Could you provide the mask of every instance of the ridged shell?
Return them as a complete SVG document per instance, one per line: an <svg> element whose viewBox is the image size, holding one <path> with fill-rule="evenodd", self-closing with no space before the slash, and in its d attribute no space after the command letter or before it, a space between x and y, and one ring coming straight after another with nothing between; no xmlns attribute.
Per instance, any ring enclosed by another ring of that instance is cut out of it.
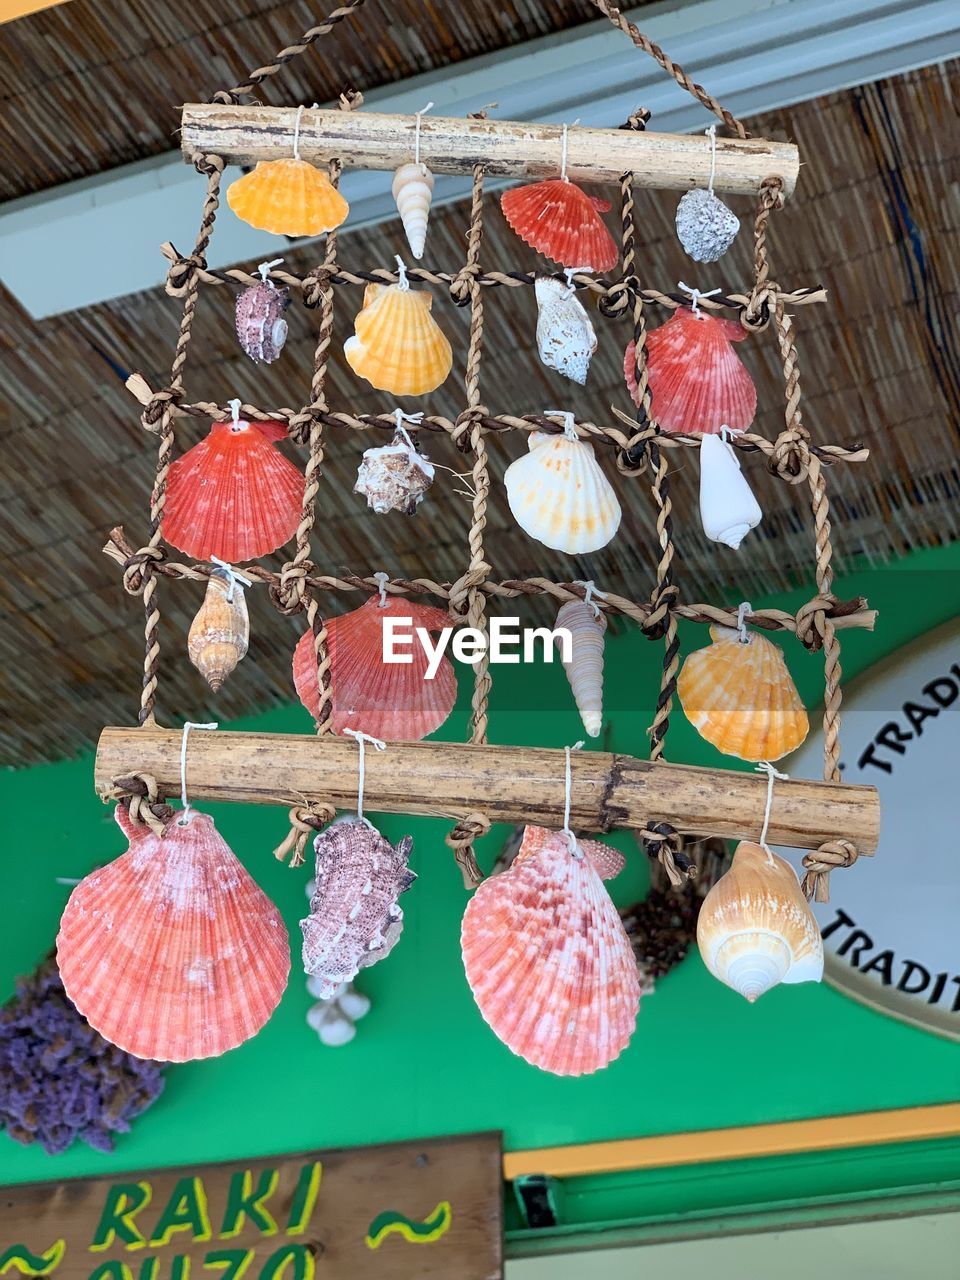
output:
<svg viewBox="0 0 960 1280"><path fill-rule="evenodd" d="M415 635L411 646L396 650L413 656L410 664L382 662L384 617L412 617L412 628L421 627L433 632L451 624L448 615L441 610L390 596L382 609L375 596L357 609L327 622L333 706L333 732L340 733L349 727L389 741L416 741L436 731L448 717L456 701L456 678L450 659L444 656L433 680L424 679L429 660ZM315 718L319 708L316 659L312 633L308 631L297 644L293 660L293 678L300 701Z"/></svg>
<svg viewBox="0 0 960 1280"><path fill-rule="evenodd" d="M670 319L647 335L647 370L654 417L663 430L670 432L699 433L719 433L724 426L734 431L747 429L753 421L757 406L757 391L750 375L731 345L744 339L747 334L737 322L712 317L702 312L698 318L686 307L678 309ZM634 345L632 341L627 348L624 366L626 383L634 402L639 404L635 368Z"/></svg>
<svg viewBox="0 0 960 1280"><path fill-rule="evenodd" d="M365 495L369 507L380 515L395 510L409 516L413 515L434 480L435 470L428 458L417 449L412 449L398 431L390 445L371 448L364 451L353 492Z"/></svg>
<svg viewBox="0 0 960 1280"><path fill-rule="evenodd" d="M355 319L355 334L344 343L344 353L352 369L376 388L397 395L417 396L433 390L444 382L452 367L452 347L431 314L432 298L429 294L393 285L374 285L367 286L363 308Z"/></svg>
<svg viewBox="0 0 960 1280"><path fill-rule="evenodd" d="M231 183L226 192L228 206L243 221L260 230L293 237L321 235L340 226L349 214L349 204L331 182L327 174L305 160L286 158L259 162L253 170Z"/></svg>
<svg viewBox="0 0 960 1280"><path fill-rule="evenodd" d="M564 834L553 832L544 840L534 831L535 850L523 846L509 869L482 882L471 899L463 918L461 940L466 975L481 1014L499 1039L513 1052L531 1064L556 1075L576 1076L602 1069L621 1054L635 1029L640 994L636 962L621 919L589 856L573 857Z"/></svg>
<svg viewBox="0 0 960 1280"><path fill-rule="evenodd" d="M409 246L415 258L422 259L434 184L434 176L425 164L407 163L396 170L392 184L392 193L399 212Z"/></svg>
<svg viewBox="0 0 960 1280"><path fill-rule="evenodd" d="M704 739L725 753L751 762L774 761L791 752L803 742L809 730L809 720L779 646L756 632L748 632L744 643L733 628L711 627L712 644L687 656L679 675L677 691L684 713Z"/></svg>
<svg viewBox="0 0 960 1280"><path fill-rule="evenodd" d="M761 522L762 512L742 471L733 446L726 440L710 433L701 437L699 504L702 527L707 539L738 549L744 537Z"/></svg>
<svg viewBox="0 0 960 1280"><path fill-rule="evenodd" d="M561 607L556 618L556 627L568 629L571 635L572 655L570 662L562 662L584 727L590 737L599 737L603 720L602 699L604 659L604 640L607 623L603 614L595 614L593 607L582 601L569 601Z"/></svg>
<svg viewBox="0 0 960 1280"><path fill-rule="evenodd" d="M231 585L227 573L221 569L215 569L209 581L202 605L191 625L188 636L188 654L191 661L204 677L212 689L216 692L246 654L249 646L249 617L242 584L236 581Z"/></svg>
<svg viewBox="0 0 960 1280"><path fill-rule="evenodd" d="M400 938L404 915L398 903L399 895L411 886L417 876L406 866L413 839L407 835L395 848L378 831L353 815L336 820L315 838L316 882L310 905L310 914L302 921L304 970L314 978L310 990L321 999L331 998L343 982L348 982L364 967L369 967L385 957Z"/></svg>
<svg viewBox="0 0 960 1280"><path fill-rule="evenodd" d="M622 513L616 494L596 460L592 446L564 435L533 432L528 437L528 453L515 461L507 468L504 478L510 508L522 530L549 548L573 554L596 551L608 544L618 529Z"/></svg>
<svg viewBox="0 0 960 1280"><path fill-rule="evenodd" d="M626 861L623 855L615 848L602 842L586 838L578 838L578 844L580 849L588 858L599 876L604 880L615 879L625 867ZM527 824L522 830L522 836L519 848L511 862L540 852L546 843L560 834L553 829Z"/></svg>
<svg viewBox="0 0 960 1280"><path fill-rule="evenodd" d="M712 888L701 906L697 926L697 942L705 964L712 975L752 1002L776 984L821 980L823 971L823 945L818 925L805 899L793 868L783 859L752 842L740 842L731 867Z"/></svg>
<svg viewBox="0 0 960 1280"><path fill-rule="evenodd" d="M275 423L214 423L207 438L174 462L170 469L162 525L163 537L173 546L200 561L215 556L232 564L270 554L290 539L298 526L304 481L302 473L277 450L273 442L286 436L285 428Z"/></svg>
<svg viewBox="0 0 960 1280"><path fill-rule="evenodd" d="M682 247L692 260L702 263L717 262L728 250L739 232L740 222L737 216L710 191L698 188L686 192L681 199L676 212L676 229Z"/></svg>
<svg viewBox="0 0 960 1280"><path fill-rule="evenodd" d="M91 873L74 889L64 911L57 940L57 961L68 997L94 1028L115 1045L142 1058L183 1061L220 1055L255 1035L269 1019L285 990L290 966L289 940L280 914L218 834L210 817L192 810L173 817L159 838L146 827L134 827L118 805L117 817L131 844L127 852L111 864Z"/></svg>
<svg viewBox="0 0 960 1280"><path fill-rule="evenodd" d="M521 239L544 256L566 267L597 271L613 270L619 260L619 249L599 214L596 202L571 181L551 179L510 189L501 195L501 207L508 224Z"/></svg>
<svg viewBox="0 0 960 1280"><path fill-rule="evenodd" d="M289 303L288 290L278 288L265 281L244 289L237 299L235 314L236 328L239 340L246 354L257 363L271 363L279 357L287 337L288 327L283 315Z"/></svg>
<svg viewBox="0 0 960 1280"><path fill-rule="evenodd" d="M590 360L597 347L597 338L588 314L571 289L563 282L547 277L535 280L535 291L538 308L538 319L536 335L540 358L544 365L557 371L581 386L586 382Z"/></svg>

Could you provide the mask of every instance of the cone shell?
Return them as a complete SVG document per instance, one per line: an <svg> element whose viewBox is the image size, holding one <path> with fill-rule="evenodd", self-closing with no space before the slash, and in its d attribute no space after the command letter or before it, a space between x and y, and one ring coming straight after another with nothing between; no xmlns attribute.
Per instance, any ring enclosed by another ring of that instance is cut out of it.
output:
<svg viewBox="0 0 960 1280"><path fill-rule="evenodd" d="M677 690L684 713L704 739L724 753L752 762L778 760L802 744L809 730L808 717L778 645L755 632L747 632L743 643L735 629L711 627L712 644L687 656L679 676Z"/></svg>
<svg viewBox="0 0 960 1280"><path fill-rule="evenodd" d="M419 163L409 163L402 166L395 172L392 185L392 193L399 212L409 246L415 258L421 259L423 255L429 214L434 186L434 176L425 164Z"/></svg>
<svg viewBox="0 0 960 1280"><path fill-rule="evenodd" d="M358 609L327 621L333 709L333 732L340 733L349 727L389 741L416 741L436 731L448 717L456 700L456 677L450 660L444 656L433 680L425 679L428 660L415 634L411 645L396 651L412 656L412 663L383 663L383 618L412 618L412 627L436 631L451 624L445 611L389 596L383 609L375 596ZM297 644L293 661L293 678L300 701L316 719L319 709L316 656L312 632L307 632ZM400 634L411 634L406 626Z"/></svg>
<svg viewBox="0 0 960 1280"><path fill-rule="evenodd" d="M744 537L761 522L762 512L743 474L733 446L719 436L707 434L701 438L699 504L702 527L707 539L738 549Z"/></svg>
<svg viewBox="0 0 960 1280"><path fill-rule="evenodd" d="M139 1057L170 1062L218 1056L255 1035L268 1020L284 992L290 968L289 942L281 915L218 834L210 817L191 810L170 820L160 838L145 827L133 827L120 806L116 813L131 842L127 854L84 878L71 895L62 918L57 943L57 960L67 995L91 1025L113 1044Z"/></svg>
<svg viewBox="0 0 960 1280"><path fill-rule="evenodd" d="M603 613L597 615L591 605L575 600L564 604L557 614L556 627L570 630L572 654L570 662L562 662L584 727L590 737L598 737L602 726L602 696L604 653L604 638L607 624Z"/></svg>
<svg viewBox="0 0 960 1280"><path fill-rule="evenodd" d="M732 866L711 889L700 908L697 926L697 942L705 964L712 975L752 1002L776 984L821 980L823 971L823 945L818 925L805 899L793 868L783 859L752 842L741 842L734 855Z"/></svg>
<svg viewBox="0 0 960 1280"><path fill-rule="evenodd" d="M411 447L398 431L390 445L372 448L364 451L353 492L365 495L369 507L379 514L395 510L409 516L414 514L434 480L435 469L427 457Z"/></svg>
<svg viewBox="0 0 960 1280"><path fill-rule="evenodd" d="M400 938L404 915L398 903L399 895L411 886L417 876L406 866L413 839L405 836L395 848L375 828L353 815L333 821L315 840L316 877L309 915L302 921L304 970L312 976L311 991L321 999L329 999L363 967L368 967L384 958Z"/></svg>
<svg viewBox="0 0 960 1280"><path fill-rule="evenodd" d="M596 202L571 181L552 179L510 189L501 195L501 206L507 222L519 237L538 252L563 266L595 271L613 270L619 260L619 249L599 214Z"/></svg>
<svg viewBox="0 0 960 1280"><path fill-rule="evenodd" d="M435 389L443 383L452 368L452 347L431 314L432 298L428 293L402 288L397 284L386 286L373 284L367 287L363 308L355 320L355 334L344 344L344 352L352 369L376 388L397 395L420 395Z"/></svg>
<svg viewBox="0 0 960 1280"><path fill-rule="evenodd" d="M289 303L288 290L275 288L271 283L265 281L245 289L238 297L235 314L236 329L240 343L248 356L257 363L271 363L279 357L287 337L288 328L284 313Z"/></svg>
<svg viewBox="0 0 960 1280"><path fill-rule="evenodd" d="M528 828L521 850L509 869L482 882L471 900L463 917L461 940L466 976L481 1013L498 1038L513 1052L531 1064L556 1075L577 1076L595 1071L611 1063L624 1050L635 1028L640 993L636 963L623 924L590 857L574 857L564 834Z"/></svg>
<svg viewBox="0 0 960 1280"><path fill-rule="evenodd" d="M214 423L208 436L170 467L162 525L163 536L172 546L201 561L216 557L233 564L270 554L293 536L298 525L304 481L302 473L277 450L273 442L286 436L285 428L275 423Z"/></svg>
<svg viewBox="0 0 960 1280"><path fill-rule="evenodd" d="M287 158L279 160L259 161L253 170L231 183L226 192L228 206L243 221L260 230L293 237L322 235L340 226L349 214L348 203L331 182L327 174L305 160Z"/></svg>
<svg viewBox="0 0 960 1280"><path fill-rule="evenodd" d="M242 584L235 581L231 585L229 577L223 569L216 569L210 578L202 605L191 625L188 637L188 654L192 663L201 673L214 691L218 691L224 682L247 652L249 644L249 617Z"/></svg>
<svg viewBox="0 0 960 1280"><path fill-rule="evenodd" d="M564 435L534 432L528 436L528 453L507 467L504 478L510 508L518 523L525 532L549 548L573 554L596 551L608 544L618 529L622 513L616 494L596 460L592 446Z"/></svg>
<svg viewBox="0 0 960 1280"><path fill-rule="evenodd" d="M549 277L535 280L535 291L538 308L538 320L536 334L539 355L542 363L581 385L585 384L591 358L597 347L597 338L587 313L571 289L565 283Z"/></svg>
<svg viewBox="0 0 960 1280"><path fill-rule="evenodd" d="M736 215L710 191L702 189L693 189L685 193L679 202L676 214L676 229L681 245L690 258L698 262L705 263L718 261L728 250L739 232L740 222Z"/></svg>
<svg viewBox="0 0 960 1280"><path fill-rule="evenodd" d="M752 378L731 345L744 339L747 334L738 323L700 313L698 318L688 307L678 308L671 319L649 333L646 340L648 381L654 418L663 430L670 432L697 433L719 433L723 427L736 431L750 427L756 413L757 393ZM627 348L624 365L626 383L634 402L639 405L633 341Z"/></svg>

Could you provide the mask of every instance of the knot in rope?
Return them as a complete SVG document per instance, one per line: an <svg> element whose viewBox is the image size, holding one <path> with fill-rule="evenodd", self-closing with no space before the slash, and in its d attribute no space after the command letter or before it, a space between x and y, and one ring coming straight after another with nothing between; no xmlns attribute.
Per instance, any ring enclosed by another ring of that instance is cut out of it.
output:
<svg viewBox="0 0 960 1280"><path fill-rule="evenodd" d="M198 272L206 270L207 264L205 256L196 252L188 256L177 255L173 260L167 274L165 291L169 297L183 297L198 286Z"/></svg>
<svg viewBox="0 0 960 1280"><path fill-rule="evenodd" d="M463 410L456 419L453 430L451 434L453 442L458 450L465 453L475 448L481 434L483 421L489 414L489 410L484 405L477 405Z"/></svg>
<svg viewBox="0 0 960 1280"><path fill-rule="evenodd" d="M760 187L761 202L764 209L772 211L782 209L785 203L785 193L783 180L780 176L772 175L762 180Z"/></svg>
<svg viewBox="0 0 960 1280"><path fill-rule="evenodd" d="M152 432L156 432L160 425L165 414L172 403L178 403L184 396L184 388L176 387L166 387L155 392L144 408L141 418L141 422L144 428Z"/></svg>
<svg viewBox="0 0 960 1280"><path fill-rule="evenodd" d="M462 266L451 282L449 288L450 296L457 307L464 307L470 303L473 292L473 283L482 273L482 267L477 262L468 262Z"/></svg>
<svg viewBox="0 0 960 1280"><path fill-rule="evenodd" d="M632 309L633 302L640 290L640 282L636 275L630 274L609 285L601 295L599 299L599 308L602 314L608 318L615 319L619 318Z"/></svg>
<svg viewBox="0 0 960 1280"><path fill-rule="evenodd" d="M103 796L105 800L115 799L126 808L132 822L147 826L159 837L174 814L173 808L162 801L156 779L145 773L135 773L114 780L111 789Z"/></svg>
<svg viewBox="0 0 960 1280"><path fill-rule="evenodd" d="M777 297L780 291L778 285L772 281L753 286L749 300L741 309L739 319L741 326L749 333L758 333L764 331L769 325L772 309L776 304Z"/></svg>
<svg viewBox="0 0 960 1280"><path fill-rule="evenodd" d="M291 417L289 422L288 433L295 442L301 444L307 444L313 424L318 421L322 421L323 415L327 413L327 406L325 401L315 401Z"/></svg>
<svg viewBox="0 0 960 1280"><path fill-rule="evenodd" d="M791 427L783 430L774 441L767 467L771 474L775 474L788 483L796 485L807 480L810 458L809 437L804 428Z"/></svg>
<svg viewBox="0 0 960 1280"><path fill-rule="evenodd" d="M834 595L821 595L813 598L801 606L796 615L796 634L801 643L811 652L818 652L822 649L826 635L826 625L828 618L832 617L833 611L837 601Z"/></svg>
<svg viewBox="0 0 960 1280"><path fill-rule="evenodd" d="M468 610L471 592L486 581L492 567L483 561L468 570L449 587L449 611L453 614L461 617L465 616Z"/></svg>
<svg viewBox="0 0 960 1280"><path fill-rule="evenodd" d="M665 822L648 824L638 835L648 856L661 864L672 886L678 887L695 874L695 864L684 854L682 838L673 826Z"/></svg>
<svg viewBox="0 0 960 1280"><path fill-rule="evenodd" d="M207 154L196 152L191 154L190 161L197 172L209 178L223 173L225 166L225 162L223 158L215 154Z"/></svg>
<svg viewBox="0 0 960 1280"><path fill-rule="evenodd" d="M320 801L292 807L289 811L288 817L291 828L287 836L273 851L275 858L282 862L290 855L289 867L294 868L303 864L306 843L310 836L319 832L335 818L336 810L332 804Z"/></svg>
<svg viewBox="0 0 960 1280"><path fill-rule="evenodd" d="M814 852L806 854L802 860L805 873L802 883L802 889L808 899L818 902L829 902L829 875L831 870L838 867L847 868L851 866L857 861L859 854L857 848L851 841L844 839L836 839L824 843Z"/></svg>
<svg viewBox="0 0 960 1280"><path fill-rule="evenodd" d="M489 833L491 824L488 817L481 813L470 813L459 819L454 827L445 838L445 843L453 850L455 859L461 869L465 888L469 890L482 882L483 878L473 851L473 842Z"/></svg>
<svg viewBox="0 0 960 1280"><path fill-rule="evenodd" d="M640 627L648 638L658 640L663 639L669 626L671 610L675 607L679 596L679 589L676 585L664 583L657 587L650 600L650 612Z"/></svg>
<svg viewBox="0 0 960 1280"><path fill-rule="evenodd" d="M332 280L336 273L336 267L321 264L315 267L302 278L302 301L305 308L314 309L320 306L323 299L332 287Z"/></svg>
<svg viewBox="0 0 960 1280"><path fill-rule="evenodd" d="M270 589L271 599L278 611L287 616L302 612L306 605L307 593L307 579L311 566L304 562L288 561L281 569L279 580Z"/></svg>
<svg viewBox="0 0 960 1280"><path fill-rule="evenodd" d="M655 440L659 430L656 424L648 421L644 424L639 423L614 407L613 412L620 420L634 428L634 432L617 452L616 461L617 470L623 475L634 476L641 474L646 470L648 459L648 447Z"/></svg>
<svg viewBox="0 0 960 1280"><path fill-rule="evenodd" d="M141 595L154 571L154 564L164 561L165 553L160 546L146 546L132 553L123 563L123 585L126 592L134 596Z"/></svg>
<svg viewBox="0 0 960 1280"><path fill-rule="evenodd" d="M639 107L627 117L625 122L617 127L621 130L644 131L652 116L652 112L648 109L644 107Z"/></svg>

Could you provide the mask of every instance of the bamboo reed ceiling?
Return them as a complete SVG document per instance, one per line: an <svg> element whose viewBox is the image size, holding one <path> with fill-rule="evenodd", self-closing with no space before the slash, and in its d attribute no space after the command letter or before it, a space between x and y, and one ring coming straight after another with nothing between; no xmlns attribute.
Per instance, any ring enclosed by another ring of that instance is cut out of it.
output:
<svg viewBox="0 0 960 1280"><path fill-rule="evenodd" d="M834 303L797 312L805 418L816 439L871 446L871 462L830 470L839 570L862 556L877 561L958 537L960 356L956 325L959 270L957 62L810 102L748 122L756 134L797 141L805 162L795 198L772 221L773 274L786 287L822 283ZM90 744L103 724L132 722L138 704L141 613L100 551L110 526L122 522L135 543L142 539L155 450L122 383L136 369L160 387L176 335L180 304L157 289L35 324L6 295L0 334L0 527L4 612L0 620L0 758L12 764L51 759ZM112 32L110 47L75 51L77 61L112 63L96 83L59 55L44 74L76 80L71 107L47 94L39 67L33 68L31 105L17 99L8 143L19 159L3 180L19 193L169 147L178 100L219 83L306 24L313 6L288 4L232 20L230 69L218 59L235 5L210 1L161 20L169 6L140 6L146 24L137 48L120 50L116 5L75 2L68 8ZM587 4L471 4L458 18L444 5L434 25L422 22L423 0L390 4L391 21L382 29L366 15L363 41L345 24L329 37L323 58L300 59L295 75L322 78L289 82L289 100L332 97L348 79L362 88L489 48L586 18ZM443 470L416 517L375 516L351 490L364 440L359 433L330 430L314 556L322 572L356 571L450 579L463 572L470 505L457 478ZM812 578L812 534L805 490L769 478L754 454L743 460L766 516L738 553L704 541L696 512L698 466L692 450L670 451L682 592L686 601L756 598ZM630 322L594 317L600 345L583 390L542 367L535 352L533 290L501 288L487 292L481 395L493 413L572 408L584 419L608 421L610 404L630 410L621 370ZM227 719L292 697L288 657L303 623L280 617L251 589L251 652L215 700L185 657L185 633L202 596L199 584L164 582L164 718ZM575 563L528 540L509 515L499 479L526 441L515 435L491 438L495 488L488 515L488 552L496 577L592 578L602 587L641 599L650 592L655 559L649 485L609 472L624 504L624 525L608 549ZM233 327L233 288L204 288L187 371L187 398L225 401L234 394L261 405L298 405L306 398L317 317L293 304L287 350L273 367L256 367L238 350ZM733 291L751 279L747 231L721 264L697 269L681 252L672 229L676 197L639 193L643 283L673 289L677 280ZM740 346L761 394L756 429L773 438L781 428L783 389L771 334ZM461 409L467 315L438 293L434 310L457 351L454 375L420 407L453 417ZM388 264L404 244L398 222L342 234L340 263L361 270ZM468 211L458 204L433 212L425 264L453 270L463 261ZM489 194L481 262L531 269L534 255L506 229L494 194ZM337 355L329 379L330 407L384 412L394 403L357 380ZM117 93L136 103L144 134L133 140L88 133L91 114L113 129ZM40 34L15 30L39 23L49 37L66 8L19 21L2 39L23 57ZM337 297L338 353L361 301L360 289L343 287ZM429 437L426 448L441 466L465 469L448 438ZM318 245L280 249L295 272L316 265ZM206 423L180 420L184 448L203 436ZM543 600L506 609L542 619ZM354 607L362 596L335 595L330 609ZM746 223L753 214L750 201L730 200ZM38 160L32 138L42 118L46 126Z"/></svg>

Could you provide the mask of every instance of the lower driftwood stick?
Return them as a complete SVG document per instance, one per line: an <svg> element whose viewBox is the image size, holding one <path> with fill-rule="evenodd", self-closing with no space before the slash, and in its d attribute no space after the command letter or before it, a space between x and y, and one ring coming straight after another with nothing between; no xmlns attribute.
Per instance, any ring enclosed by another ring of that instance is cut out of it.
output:
<svg viewBox="0 0 960 1280"><path fill-rule="evenodd" d="M478 810L494 821L562 826L564 803L564 752L552 749L423 742L388 744L386 751L367 751L364 801L366 810L453 818ZM572 754L571 827L583 832L602 832L617 828L643 829L650 821L668 823L683 835L757 839L763 822L767 778L748 772L671 765L618 754L591 751ZM322 799L349 811L357 806L358 748L348 737L193 731L189 739L186 768L188 795L194 800L271 804L286 807ZM768 838L772 843L810 850L839 836L851 840L862 854L873 854L878 842L880 814L878 793L870 787L791 779L774 786ZM154 777L165 796L179 795L181 731L147 726L140 728L107 727L100 736L95 767L97 793L108 795L116 779L140 772Z"/></svg>

